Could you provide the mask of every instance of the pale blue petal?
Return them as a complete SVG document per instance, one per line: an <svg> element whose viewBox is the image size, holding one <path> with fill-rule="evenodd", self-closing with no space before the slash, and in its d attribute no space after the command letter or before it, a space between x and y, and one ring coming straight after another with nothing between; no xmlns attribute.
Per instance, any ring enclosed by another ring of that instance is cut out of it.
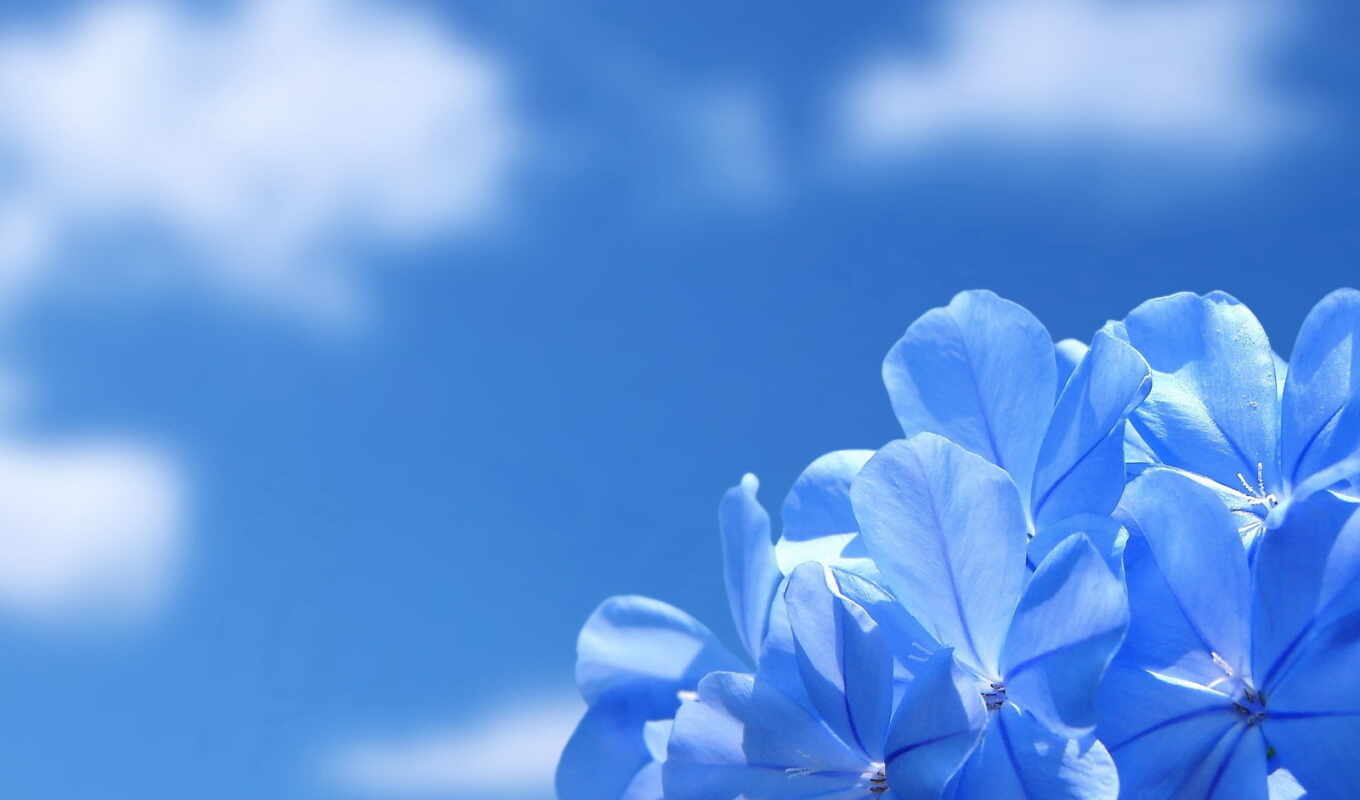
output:
<svg viewBox="0 0 1360 800"><path fill-rule="evenodd" d="M978 742L987 720L987 711L980 695L961 696L956 689L956 667L951 650L941 649L920 666L915 679L907 689L893 718L887 742L886 762L889 784L900 797L924 800L941 797L950 780L958 771Z"/></svg>
<svg viewBox="0 0 1360 800"><path fill-rule="evenodd" d="M562 753L555 776L556 797L560 800L635 800L627 793L640 772L654 761L645 743L644 730L646 717L622 703L606 702L588 710L573 733Z"/></svg>
<svg viewBox="0 0 1360 800"><path fill-rule="evenodd" d="M1275 684L1271 686L1267 696L1268 721L1272 723L1288 715L1303 716L1337 715L1355 718L1360 716L1360 646L1360 611L1334 620L1302 647L1294 667ZM1351 725L1360 725L1360 719L1352 719ZM1360 737L1360 727L1356 731Z"/></svg>
<svg viewBox="0 0 1360 800"><path fill-rule="evenodd" d="M765 683L772 685L788 697L805 705L810 704L799 669L794 639L783 589L787 584L787 579L776 594L771 609L769 628L757 669Z"/></svg>
<svg viewBox="0 0 1360 800"><path fill-rule="evenodd" d="M903 606L885 589L857 573L833 567L832 572L838 591L865 609L878 625L893 656L895 677L900 681L911 680L921 666L940 648L939 644Z"/></svg>
<svg viewBox="0 0 1360 800"><path fill-rule="evenodd" d="M1028 549L1029 564L1033 566L1041 562L1051 550L1074 533L1084 533L1104 559L1112 572L1122 577L1124 569L1123 556L1128 535L1127 531L1120 523L1106 515L1079 514L1041 528L1031 540Z"/></svg>
<svg viewBox="0 0 1360 800"><path fill-rule="evenodd" d="M1072 516L1090 514L1109 514L1117 504L1125 484L1127 474L1124 430L1122 424L1083 454L1080 461L1054 485L1042 492L1036 489L1035 494L1046 501L1032 513L1036 530Z"/></svg>
<svg viewBox="0 0 1360 800"><path fill-rule="evenodd" d="M1132 414L1132 420L1160 462L1199 474L1227 487L1240 487L1239 473L1254 485L1259 464L1263 465L1268 490L1278 492L1282 481L1278 473L1279 403L1273 353L1263 329L1249 309L1227 294L1216 292L1203 296L1181 293L1149 301L1132 311L1121 326L1114 326L1145 358L1154 372L1150 397Z"/></svg>
<svg viewBox="0 0 1360 800"><path fill-rule="evenodd" d="M756 497L758 482L755 476L749 474L725 494L720 505L720 525L722 536L726 587L730 609L740 640L753 661L758 661L767 629L770 606L782 577L776 563L769 516Z"/></svg>
<svg viewBox="0 0 1360 800"><path fill-rule="evenodd" d="M1283 397L1288 376L1288 372L1289 366L1288 362L1277 353L1272 350L1272 358L1275 370L1277 389L1277 394L1283 403Z"/></svg>
<svg viewBox="0 0 1360 800"><path fill-rule="evenodd" d="M1059 393L1063 390L1070 377L1087 353L1089 348L1087 344L1079 340L1068 338L1055 343L1056 364L1057 368L1056 381Z"/></svg>
<svg viewBox="0 0 1360 800"><path fill-rule="evenodd" d="M1100 722L1096 733L1109 749L1119 768L1122 788L1129 798L1170 798L1183 796L1176 793L1228 731L1241 723L1241 718L1232 707L1230 698L1219 692L1145 671L1117 662L1109 670L1100 691Z"/></svg>
<svg viewBox="0 0 1360 800"><path fill-rule="evenodd" d="M1040 446L1057 393L1056 358L1052 341L1044 326L1025 309L988 291L970 291L957 294L947 307L932 309L916 320L888 354L883 365L883 378L899 421L907 437L923 432L940 434L1009 471L1019 487L1028 492Z"/></svg>
<svg viewBox="0 0 1360 800"><path fill-rule="evenodd" d="M1101 555L1083 534L1075 534L1054 549L1036 570L1017 607L1002 654L1002 669L1009 699L1033 715L1053 732L1068 738L1080 738L1090 733L1096 725L1096 694L1103 673L1123 639L1128 622L1128 608L1123 584L1109 569Z"/></svg>
<svg viewBox="0 0 1360 800"><path fill-rule="evenodd" d="M1360 293L1353 289L1343 289L1331 293L1315 306L1302 324L1293 351L1282 403L1283 466L1290 486L1296 486L1312 474L1360 451Z"/></svg>
<svg viewBox="0 0 1360 800"><path fill-rule="evenodd" d="M1038 527L1079 513L1105 514L1114 508L1124 487L1123 425L1131 410L1147 396L1152 381L1148 365L1133 348L1104 330L1096 332L1089 352L1072 375L1056 405L1038 457L1032 493L1032 516Z"/></svg>
<svg viewBox="0 0 1360 800"><path fill-rule="evenodd" d="M851 751L808 711L751 675L719 672L709 675L699 685L698 700L685 703L677 714L663 774L667 800L716 800L720 798L821 798L854 786L867 766L862 756Z"/></svg>
<svg viewBox="0 0 1360 800"><path fill-rule="evenodd" d="M1264 722L1265 734L1278 753L1280 763L1289 769L1307 790L1310 800L1337 800L1356 797L1360 787L1360 780L1350 766L1360 748L1360 674L1360 614L1354 614L1335 621L1306 647L1293 669L1267 697L1267 716Z"/></svg>
<svg viewBox="0 0 1360 800"><path fill-rule="evenodd" d="M649 720L644 726L643 735L646 747L653 760L660 762L665 760L670 736L673 727L674 719Z"/></svg>
<svg viewBox="0 0 1360 800"><path fill-rule="evenodd" d="M1159 463L1159 459L1150 446L1132 423L1127 422L1124 429L1124 444L1125 458L1132 477L1135 472L1135 465L1147 465Z"/></svg>
<svg viewBox="0 0 1360 800"><path fill-rule="evenodd" d="M1261 688L1269 693L1274 684L1300 654L1300 648L1332 620L1360 609L1360 519L1355 506L1323 493L1293 505L1280 527L1263 535L1256 559L1255 592L1253 614L1253 671Z"/></svg>
<svg viewBox="0 0 1360 800"><path fill-rule="evenodd" d="M1303 800L1307 797L1307 793L1290 771L1282 767L1278 767L1268 774L1269 800Z"/></svg>
<svg viewBox="0 0 1360 800"><path fill-rule="evenodd" d="M995 713L982 742L961 771L955 796L956 800L1114 800L1119 794L1119 779L1114 763L1102 744L1095 742L1084 748L1078 741L1062 739L1045 730L1032 718L1007 705Z"/></svg>
<svg viewBox="0 0 1360 800"><path fill-rule="evenodd" d="M678 705L677 692L692 689L701 677L711 671L741 669L741 662L721 645L707 628L682 611L660 601L638 596L618 596L607 600L599 606L586 623L578 638L576 676L578 685L586 702L591 706L606 698L623 698L651 718L669 717Z"/></svg>
<svg viewBox="0 0 1360 800"><path fill-rule="evenodd" d="M1214 660L1211 649L1181 608L1177 597L1159 570L1147 541L1140 535L1130 535L1125 550L1125 580L1130 606L1130 626L1117 660L1156 671L1172 678L1208 685L1222 685L1229 679L1222 666Z"/></svg>
<svg viewBox="0 0 1360 800"><path fill-rule="evenodd" d="M826 567L812 561L797 568L789 577L785 597L798 657L798 664L808 696L824 722L845 742L867 756L869 761L881 761L893 698L893 665L886 641L867 612L851 600L832 592Z"/></svg>
<svg viewBox="0 0 1360 800"><path fill-rule="evenodd" d="M980 457L937 435L923 434L888 444L866 465L852 487L852 498L867 546L893 594L939 643L953 647L961 660L987 678L999 679L999 657L1006 630L1025 581L1026 522L1018 493L1006 473Z"/></svg>
<svg viewBox="0 0 1360 800"><path fill-rule="evenodd" d="M776 555L781 568L786 575L800 564L810 561L844 565L866 572L873 567L858 536L859 527L854 517L849 494L851 482L874 452L867 450L842 450L826 454L813 461L794 482L782 506L782 534L776 546Z"/></svg>
<svg viewBox="0 0 1360 800"><path fill-rule="evenodd" d="M1353 477L1360 473L1360 451L1312 474L1293 489L1290 495L1280 498L1279 502L1269 513L1266 519L1266 528L1275 528L1282 524L1285 517L1294 503L1304 501L1325 490L1329 490L1334 497L1350 503L1360 503L1360 477Z"/></svg>
<svg viewBox="0 0 1360 800"><path fill-rule="evenodd" d="M1238 722L1226 731L1208 752L1198 760L1185 780L1170 797L1201 798L1205 800L1268 800L1266 749L1260 726L1247 726Z"/></svg>
<svg viewBox="0 0 1360 800"><path fill-rule="evenodd" d="M641 768L624 790L619 800L663 800L663 780L664 762L654 761Z"/></svg>
<svg viewBox="0 0 1360 800"><path fill-rule="evenodd" d="M1125 552L1126 576L1132 613L1127 648L1139 655L1141 666L1207 684L1231 674L1242 678L1250 674L1249 645L1250 587L1246 553L1241 545L1234 518L1213 492L1169 470L1150 469L1130 484L1121 504L1121 512L1130 524L1131 536Z"/></svg>

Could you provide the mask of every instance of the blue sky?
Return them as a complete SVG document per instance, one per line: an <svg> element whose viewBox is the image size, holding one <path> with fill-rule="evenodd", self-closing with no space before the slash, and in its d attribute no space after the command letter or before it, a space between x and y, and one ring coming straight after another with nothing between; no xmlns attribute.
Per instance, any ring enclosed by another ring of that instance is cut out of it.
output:
<svg viewBox="0 0 1360 800"><path fill-rule="evenodd" d="M642 592L684 607L732 640L718 565L716 500L748 470L771 508L803 465L830 449L880 446L896 434L878 376L881 357L914 317L964 288L987 287L1029 306L1057 337L1082 336L1151 295L1222 287L1253 306L1284 354L1305 311L1328 289L1355 282L1358 65L1342 34L1354 12L1325 0L1286 14L1246 0L1015 0L997 5L891 4L791 11L787 4L409 3L17 4L0 17L0 514L10 566L0 567L0 705L11 728L0 795L47 798L545 798L556 748L576 713L570 685L576 627L605 595Z"/></svg>

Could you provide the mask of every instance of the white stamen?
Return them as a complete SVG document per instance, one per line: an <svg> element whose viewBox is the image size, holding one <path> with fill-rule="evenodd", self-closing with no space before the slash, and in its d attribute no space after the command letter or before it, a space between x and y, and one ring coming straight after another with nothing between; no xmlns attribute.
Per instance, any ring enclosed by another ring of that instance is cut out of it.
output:
<svg viewBox="0 0 1360 800"><path fill-rule="evenodd" d="M1278 504L1278 498L1267 490L1264 480L1264 462L1257 462L1257 478L1256 485L1252 486L1245 474L1239 472L1235 474L1245 491L1246 503L1250 505L1263 505L1271 509L1275 508Z"/></svg>

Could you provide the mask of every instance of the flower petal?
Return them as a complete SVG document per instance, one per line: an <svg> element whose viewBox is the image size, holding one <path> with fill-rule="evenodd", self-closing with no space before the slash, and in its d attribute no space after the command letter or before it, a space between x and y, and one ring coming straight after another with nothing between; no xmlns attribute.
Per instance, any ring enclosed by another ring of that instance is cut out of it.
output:
<svg viewBox="0 0 1360 800"><path fill-rule="evenodd" d="M851 751L812 714L752 675L720 672L707 676L699 685L698 700L685 703L677 714L664 771L665 797L669 800L713 800L717 798L796 798L832 796L834 791L854 788L867 765L862 756Z"/></svg>
<svg viewBox="0 0 1360 800"><path fill-rule="evenodd" d="M1280 527L1263 535L1256 559L1255 591L1252 621L1253 635L1253 672L1261 689L1270 694L1275 683L1289 670L1309 640L1338 617L1360 610L1360 516L1355 505L1338 499L1324 492L1291 506Z"/></svg>
<svg viewBox="0 0 1360 800"><path fill-rule="evenodd" d="M1200 798L1207 800L1268 800L1266 745L1259 726L1247 726L1239 722L1228 729L1207 753L1197 761L1194 768L1172 796Z"/></svg>
<svg viewBox="0 0 1360 800"><path fill-rule="evenodd" d="M1148 365L1132 347L1103 330L1094 335L1090 351L1075 370L1057 402L1038 457L1032 493L1031 511L1037 527L1080 513L1107 514L1114 508L1124 487L1123 426L1130 412L1147 396L1152 380Z"/></svg>
<svg viewBox="0 0 1360 800"><path fill-rule="evenodd" d="M565 747L558 765L555 778L556 796L561 800L633 800L628 796L629 787L653 760L645 741L644 730L647 720L637 709L620 702L606 702L587 710Z"/></svg>
<svg viewBox="0 0 1360 800"><path fill-rule="evenodd" d="M664 761L653 761L642 768L624 790L619 800L657 800L663 797L663 781Z"/></svg>
<svg viewBox="0 0 1360 800"><path fill-rule="evenodd" d="M1226 732L1241 721L1229 698L1220 692L1146 671L1117 661L1109 670L1100 691L1100 721L1096 735L1106 744L1118 765L1123 791L1130 797L1179 797L1176 790L1190 779L1191 774L1213 749Z"/></svg>
<svg viewBox="0 0 1360 800"><path fill-rule="evenodd" d="M789 578L785 596L797 652L799 669L810 700L827 725L843 740L874 761L881 761L883 744L892 710L893 688L892 658L877 625L858 604L831 591L827 569L819 563L810 562L798 567Z"/></svg>
<svg viewBox="0 0 1360 800"><path fill-rule="evenodd" d="M1056 359L1053 343L1044 326L1029 311L988 291L970 291L957 294L947 307L931 309L915 321L888 354L883 365L883 378L896 414L907 437L923 432L940 434L1010 472L1017 486L1028 492L1038 452L1057 392Z"/></svg>
<svg viewBox="0 0 1360 800"><path fill-rule="evenodd" d="M707 628L684 612L660 601L638 596L615 596L602 603L587 621L578 638L577 683L587 703L592 706L606 699L625 702L640 710L648 719L671 717L679 703L677 691L693 689L701 677L711 671L741 669L741 662L721 645Z"/></svg>
<svg viewBox="0 0 1360 800"><path fill-rule="evenodd" d="M1028 546L1028 559L1031 566L1037 565L1059 544L1075 533L1084 533L1104 559L1112 572L1122 577L1124 569L1123 556L1128 535L1126 530L1120 523L1106 515L1078 514L1042 528L1035 535Z"/></svg>
<svg viewBox="0 0 1360 800"><path fill-rule="evenodd" d="M1229 674L1240 677L1250 676L1249 646L1250 586L1247 559L1232 515L1211 490L1165 469L1150 469L1130 484L1121 503L1121 512L1130 524L1130 538L1124 553L1131 620L1125 651L1141 666L1208 685L1226 680Z"/></svg>
<svg viewBox="0 0 1360 800"><path fill-rule="evenodd" d="M782 693L800 703L810 704L798 667L796 648L783 589L788 579L776 593L771 608L769 628L758 665L758 671L764 681L775 686Z"/></svg>
<svg viewBox="0 0 1360 800"><path fill-rule="evenodd" d="M1076 339L1068 338L1054 343L1057 369L1057 387L1060 394L1076 368L1085 356L1089 349L1088 344Z"/></svg>
<svg viewBox="0 0 1360 800"><path fill-rule="evenodd" d="M921 665L902 699L894 716L888 737L885 758L889 785L900 798L940 798L950 780L954 776L976 746L986 725L987 714L980 695L962 697L956 687L956 667L951 650L941 649Z"/></svg>
<svg viewBox="0 0 1360 800"><path fill-rule="evenodd" d="M1039 566L1025 590L1011 623L1002 656L1002 669L1009 699L1036 717L1053 732L1069 738L1080 738L1091 732L1096 724L1096 693L1103 673L1122 641L1128 624L1128 606L1123 586L1085 536L1075 533L1054 549Z"/></svg>
<svg viewBox="0 0 1360 800"><path fill-rule="evenodd" d="M786 575L803 562L818 561L864 569L873 567L858 536L859 527L854 517L849 494L851 482L874 452L866 450L841 450L826 454L813 461L795 481L784 502L781 513L782 533L776 547L776 555L781 569Z"/></svg>
<svg viewBox="0 0 1360 800"><path fill-rule="evenodd" d="M729 606L741 642L753 660L758 662L768 625L771 603L782 577L775 560L769 515L755 497L759 483L754 475L747 474L738 485L727 491L720 505L720 526L722 535L725 575Z"/></svg>
<svg viewBox="0 0 1360 800"><path fill-rule="evenodd" d="M1276 473L1279 423L1279 405L1273 355L1266 334L1250 310L1227 294L1216 292L1203 296L1181 293L1148 301L1132 311L1122 324L1113 326L1142 354L1154 372L1151 395L1131 416L1135 426L1162 463L1200 474L1226 487L1240 488L1239 474L1254 485L1259 465L1263 465L1268 490L1279 492L1280 476Z"/></svg>
<svg viewBox="0 0 1360 800"><path fill-rule="evenodd" d="M1026 524L1018 493L1004 471L946 439L932 434L922 434L888 444L866 465L852 487L852 498L866 544L890 589L903 605L940 643L954 647L959 659L989 679L999 679L999 656L1006 629L1025 580Z"/></svg>
<svg viewBox="0 0 1360 800"><path fill-rule="evenodd" d="M894 675L900 681L910 681L924 662L941 646L902 605L885 589L857 573L834 566L831 571L838 591L865 609L877 624L894 658Z"/></svg>
<svg viewBox="0 0 1360 800"><path fill-rule="evenodd" d="M1290 771L1282 767L1277 767L1268 774L1269 800L1305 800L1307 793Z"/></svg>
<svg viewBox="0 0 1360 800"><path fill-rule="evenodd" d="M1119 779L1114 763L1103 745L1096 741L1084 748L1078 741L1063 739L1045 730L1034 720L1008 704L996 712L981 744L959 774L955 800L1115 800L1119 792Z"/></svg>
<svg viewBox="0 0 1360 800"><path fill-rule="evenodd" d="M1348 768L1360 743L1360 703L1356 675L1360 673L1360 618L1353 616L1335 623L1310 646L1298 665L1268 699L1268 714L1264 722L1265 734L1278 752L1280 763L1287 767L1307 790L1309 800L1338 800L1355 797L1358 786L1354 771Z"/></svg>
<svg viewBox="0 0 1360 800"><path fill-rule="evenodd" d="M1283 466L1291 488L1296 486L1312 475L1360 450L1360 293L1353 289L1342 289L1329 294L1312 309L1300 329L1293 351L1282 403Z"/></svg>

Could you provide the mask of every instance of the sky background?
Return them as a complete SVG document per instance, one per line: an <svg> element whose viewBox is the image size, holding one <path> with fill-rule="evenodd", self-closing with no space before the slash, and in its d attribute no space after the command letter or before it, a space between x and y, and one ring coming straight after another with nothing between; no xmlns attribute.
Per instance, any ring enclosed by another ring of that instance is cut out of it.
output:
<svg viewBox="0 0 1360 800"><path fill-rule="evenodd" d="M557 752L580 710L571 685L576 629L606 595L639 592L684 607L732 643L719 563L716 501L749 470L772 510L803 465L830 449L878 447L898 434L878 377L881 358L914 317L967 288L990 288L1029 307L1057 337L1084 337L1149 296L1223 288L1252 305L1283 355L1313 302L1357 277L1360 84L1352 4L1335 0L1283 5L1247 0L1030 0L790 6L786 3L388 2L19 3L0 7L0 550L0 708L10 732L0 759L0 796L40 798L447 798L451 800L547 800Z"/></svg>

